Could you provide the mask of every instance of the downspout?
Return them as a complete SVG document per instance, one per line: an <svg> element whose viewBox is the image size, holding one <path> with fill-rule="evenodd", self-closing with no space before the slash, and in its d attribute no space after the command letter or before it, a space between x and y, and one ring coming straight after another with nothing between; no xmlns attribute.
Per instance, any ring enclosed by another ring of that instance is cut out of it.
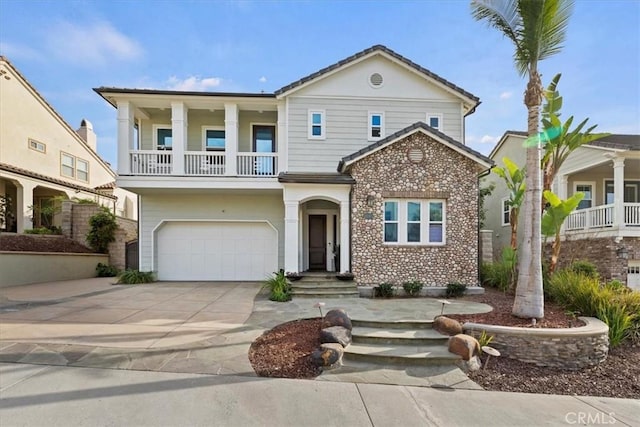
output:
<svg viewBox="0 0 640 427"><path fill-rule="evenodd" d="M478 275L478 283L481 287L482 284L481 281L481 276L480 267L482 263L481 252L481 244L480 235L481 237L480 230L481 232L480 216L481 208L480 203L478 203L477 226L477 233L478 251L477 255ZM492 167L478 175L478 200L480 196L480 182L483 177L488 176L491 172Z"/></svg>
<svg viewBox="0 0 640 427"><path fill-rule="evenodd" d="M353 273L352 268L352 260L353 249L352 230L353 223L352 216L352 209L353 187L353 183L350 187L349 198L349 259L348 272Z"/></svg>

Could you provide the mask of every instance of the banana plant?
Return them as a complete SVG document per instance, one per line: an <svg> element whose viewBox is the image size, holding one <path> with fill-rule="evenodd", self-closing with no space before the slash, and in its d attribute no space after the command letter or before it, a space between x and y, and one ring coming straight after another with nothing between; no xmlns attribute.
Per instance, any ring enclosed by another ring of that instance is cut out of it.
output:
<svg viewBox="0 0 640 427"><path fill-rule="evenodd" d="M542 233L545 237L554 237L554 241L552 247L552 253L549 265L549 274L553 273L557 264L559 256L561 243L560 238L560 232L563 224L566 219L578 206L585 194L581 192L577 192L572 196L565 200L561 199L551 191L547 190L543 192L543 199L547 202L547 206L542 217L541 227Z"/></svg>
<svg viewBox="0 0 640 427"><path fill-rule="evenodd" d="M524 200L525 190L525 167L520 168L511 160L507 157L503 157L502 161L505 167L494 167L493 172L503 179L509 191L509 198L506 202L510 208L509 215L509 221L511 228L511 248L517 250L517 240L518 218L520 208Z"/></svg>

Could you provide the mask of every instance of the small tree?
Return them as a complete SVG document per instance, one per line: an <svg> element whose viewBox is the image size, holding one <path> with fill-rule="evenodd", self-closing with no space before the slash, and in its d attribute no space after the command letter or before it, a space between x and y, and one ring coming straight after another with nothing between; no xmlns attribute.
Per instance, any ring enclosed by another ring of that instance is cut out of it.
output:
<svg viewBox="0 0 640 427"><path fill-rule="evenodd" d="M92 248L98 252L103 253L108 253L108 245L115 240L115 232L117 228L116 218L114 214L110 212L107 208L102 207L101 210L90 218L89 223L91 228L86 238L87 241Z"/></svg>
<svg viewBox="0 0 640 427"><path fill-rule="evenodd" d="M495 188L495 184L491 184L486 187L480 188L479 195L479 229L483 229L485 224L486 218L486 212L487 210L484 204L486 197L490 196Z"/></svg>
<svg viewBox="0 0 640 427"><path fill-rule="evenodd" d="M552 247L552 253L549 265L549 274L553 273L557 264L559 256L561 243L560 236L561 227L566 219L577 207L584 196L584 193L578 192L571 197L565 200L561 200L557 195L548 190L543 193L544 199L549 203L543 215L541 225L542 232L545 237L554 237L554 241Z"/></svg>
<svg viewBox="0 0 640 427"><path fill-rule="evenodd" d="M520 208L524 200L525 190L525 168L520 168L512 161L508 158L504 156L503 160L504 168L496 167L492 170L503 179L509 191L509 198L507 202L510 208L509 217L509 221L511 228L511 249L517 250L517 239L518 219Z"/></svg>

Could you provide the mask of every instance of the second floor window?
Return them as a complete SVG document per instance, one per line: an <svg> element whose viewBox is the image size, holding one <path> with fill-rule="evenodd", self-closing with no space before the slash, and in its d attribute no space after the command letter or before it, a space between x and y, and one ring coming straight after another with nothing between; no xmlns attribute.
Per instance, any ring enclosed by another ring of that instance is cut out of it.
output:
<svg viewBox="0 0 640 427"><path fill-rule="evenodd" d="M62 152L61 155L61 175L68 177L77 179L85 182L89 182L89 162L85 160L81 159L69 154Z"/></svg>
<svg viewBox="0 0 640 427"><path fill-rule="evenodd" d="M217 129L205 129L205 151L225 151L225 130Z"/></svg>
<svg viewBox="0 0 640 427"><path fill-rule="evenodd" d="M503 198L502 201L502 220L501 225L505 226L506 225L510 225L510 215L511 207L509 203L509 199L507 198Z"/></svg>
<svg viewBox="0 0 640 427"><path fill-rule="evenodd" d="M369 113L368 140L376 140L381 139L384 135L384 113Z"/></svg>
<svg viewBox="0 0 640 427"><path fill-rule="evenodd" d="M325 139L326 130L325 129L325 114L324 110L309 110L308 131L308 139Z"/></svg>
<svg viewBox="0 0 640 427"><path fill-rule="evenodd" d="M61 159L61 171L62 175L68 177L75 178L75 157L62 152Z"/></svg>
<svg viewBox="0 0 640 427"><path fill-rule="evenodd" d="M31 148L31 149L42 153L46 153L46 146L45 144L35 140L29 139L29 148Z"/></svg>
<svg viewBox="0 0 640 427"><path fill-rule="evenodd" d="M172 128L160 128L160 127L156 129L157 147L158 150L172 150Z"/></svg>
<svg viewBox="0 0 640 427"><path fill-rule="evenodd" d="M438 114L427 114L427 124L432 128L438 130L442 132L442 115Z"/></svg>

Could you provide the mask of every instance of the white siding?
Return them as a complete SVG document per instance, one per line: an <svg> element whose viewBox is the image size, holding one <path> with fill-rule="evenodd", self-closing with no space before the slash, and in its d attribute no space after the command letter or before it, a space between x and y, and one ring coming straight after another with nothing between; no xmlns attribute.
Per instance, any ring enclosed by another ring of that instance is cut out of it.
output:
<svg viewBox="0 0 640 427"><path fill-rule="evenodd" d="M585 147L580 147L570 154L567 158L558 172L558 176L565 174L568 172L574 172L580 170L609 161L604 155L611 152L600 149Z"/></svg>
<svg viewBox="0 0 640 427"><path fill-rule="evenodd" d="M164 191L163 194L146 194L141 196L140 229L140 249L141 257L140 270L147 271L151 269L152 263L152 252L156 253L156 249L152 247L152 240L153 230L164 220L221 220L228 221L241 220L268 221L278 230L278 264L281 268L284 264L284 205L281 193L272 193L264 195L254 193L245 195L200 192L187 194L177 194Z"/></svg>
<svg viewBox="0 0 640 427"><path fill-rule="evenodd" d="M341 158L351 154L371 144L367 137L368 112L385 112L385 137L418 121L426 121L426 113L442 114L443 118L442 128L444 133L458 141L462 141L461 103L454 101L444 102L421 100L341 99L291 97L289 101L289 151L289 172L334 172ZM308 109L326 110L326 140L308 140Z"/></svg>

